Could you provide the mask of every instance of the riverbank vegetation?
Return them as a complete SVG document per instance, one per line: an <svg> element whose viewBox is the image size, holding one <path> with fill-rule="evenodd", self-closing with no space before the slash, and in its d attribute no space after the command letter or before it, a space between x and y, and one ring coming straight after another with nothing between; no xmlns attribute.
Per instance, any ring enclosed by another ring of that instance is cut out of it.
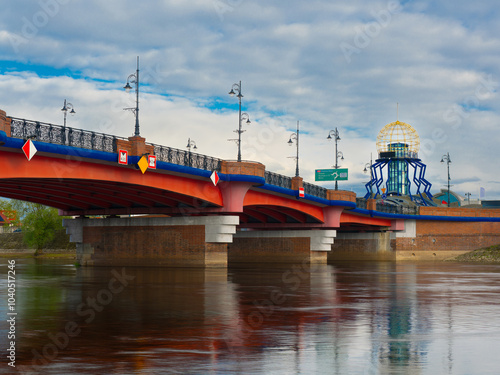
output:
<svg viewBox="0 0 500 375"><path fill-rule="evenodd" d="M71 253L75 249L74 244L70 243L62 224L63 217L59 216L57 209L39 204L15 200L8 200L2 199L0 202L0 210L14 211L17 213L14 225L22 230L16 233L5 233L0 236L0 249L16 251L27 254L24 250L35 249L34 255L38 256L46 252L54 252L50 250L57 250L58 254L61 250L66 250Z"/></svg>
<svg viewBox="0 0 500 375"><path fill-rule="evenodd" d="M494 245L489 247L480 249L463 254L453 259L454 261L467 262L493 263L500 263L500 244Z"/></svg>

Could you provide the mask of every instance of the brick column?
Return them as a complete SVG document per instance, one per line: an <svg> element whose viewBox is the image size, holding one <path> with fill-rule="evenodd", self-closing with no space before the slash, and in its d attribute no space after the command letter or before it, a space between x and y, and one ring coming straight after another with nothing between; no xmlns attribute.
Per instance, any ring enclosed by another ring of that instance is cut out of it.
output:
<svg viewBox="0 0 500 375"><path fill-rule="evenodd" d="M374 199L368 199L367 202L367 206L366 206L368 210L376 210L376 200Z"/></svg>
<svg viewBox="0 0 500 375"><path fill-rule="evenodd" d="M235 174L255 176L261 177L265 177L265 167L263 164L256 162L245 162L225 161L221 161L221 173L226 174Z"/></svg>
<svg viewBox="0 0 500 375"><path fill-rule="evenodd" d="M120 150L124 150L128 152L129 156L141 156L146 153L154 155L154 147L151 145L146 145L145 138L138 136L133 136L128 138L128 140L116 139L116 151Z"/></svg>
<svg viewBox="0 0 500 375"><path fill-rule="evenodd" d="M328 190L327 193L327 199L330 200L335 200L352 202L356 203L356 193L350 191L342 190Z"/></svg>
<svg viewBox="0 0 500 375"><path fill-rule="evenodd" d="M2 110L0 110L0 131L4 131L9 138L11 135L11 119L6 117L6 112Z"/></svg>
<svg viewBox="0 0 500 375"><path fill-rule="evenodd" d="M298 190L303 187L303 178L301 177L293 177L292 180L291 185L291 189L294 190Z"/></svg>

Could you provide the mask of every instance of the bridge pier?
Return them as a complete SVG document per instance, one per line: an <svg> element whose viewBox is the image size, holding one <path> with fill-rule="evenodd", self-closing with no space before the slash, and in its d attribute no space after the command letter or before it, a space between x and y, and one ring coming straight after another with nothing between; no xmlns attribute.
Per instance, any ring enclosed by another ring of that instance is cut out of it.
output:
<svg viewBox="0 0 500 375"><path fill-rule="evenodd" d="M183 217L136 217L95 219L81 218L64 220L64 224L72 242L77 242L77 260L81 265L90 266L129 266L133 265L148 266L205 267L227 267L227 244L231 242L239 221L239 216L218 216L196 217L187 216Z"/></svg>
<svg viewBox="0 0 500 375"><path fill-rule="evenodd" d="M252 230L238 232L234 235L232 244L228 245L228 263L234 263L326 263L328 254L334 241L336 234L336 230Z"/></svg>
<svg viewBox="0 0 500 375"><path fill-rule="evenodd" d="M391 232L387 231L379 232L360 232L338 233L335 243L332 247L332 251L328 253L328 261L361 260L392 261L396 261L396 253L391 246Z"/></svg>

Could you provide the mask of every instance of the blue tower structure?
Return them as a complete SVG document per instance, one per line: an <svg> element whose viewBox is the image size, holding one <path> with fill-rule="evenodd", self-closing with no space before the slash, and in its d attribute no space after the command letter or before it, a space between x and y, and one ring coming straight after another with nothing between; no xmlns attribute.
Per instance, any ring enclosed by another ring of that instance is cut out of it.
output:
<svg viewBox="0 0 500 375"><path fill-rule="evenodd" d="M398 121L385 125L377 137L377 149L379 157L371 167L371 180L365 186L367 190L366 199L381 196L391 195L408 196L412 202L418 205L434 205L430 191L431 183L425 179L425 175L426 165L418 158L418 154L420 143L418 135L414 128L408 124ZM417 189L413 195L411 191L412 181ZM384 182L385 177L385 188L381 193L381 187Z"/></svg>

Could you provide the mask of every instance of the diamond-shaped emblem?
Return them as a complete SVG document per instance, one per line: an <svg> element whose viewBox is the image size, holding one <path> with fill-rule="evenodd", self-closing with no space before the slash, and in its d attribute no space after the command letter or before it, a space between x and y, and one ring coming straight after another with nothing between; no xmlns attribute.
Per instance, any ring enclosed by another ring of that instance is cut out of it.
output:
<svg viewBox="0 0 500 375"><path fill-rule="evenodd" d="M210 178L212 181L215 187L218 183L220 178L219 177L216 171L213 171L212 176L211 174Z"/></svg>
<svg viewBox="0 0 500 375"><path fill-rule="evenodd" d="M148 168L148 160L146 156L142 156L137 164L142 173L144 174Z"/></svg>
<svg viewBox="0 0 500 375"><path fill-rule="evenodd" d="M36 154L37 150L30 138L29 140L25 142L25 143L22 147L22 149L28 160L30 161L32 157Z"/></svg>

